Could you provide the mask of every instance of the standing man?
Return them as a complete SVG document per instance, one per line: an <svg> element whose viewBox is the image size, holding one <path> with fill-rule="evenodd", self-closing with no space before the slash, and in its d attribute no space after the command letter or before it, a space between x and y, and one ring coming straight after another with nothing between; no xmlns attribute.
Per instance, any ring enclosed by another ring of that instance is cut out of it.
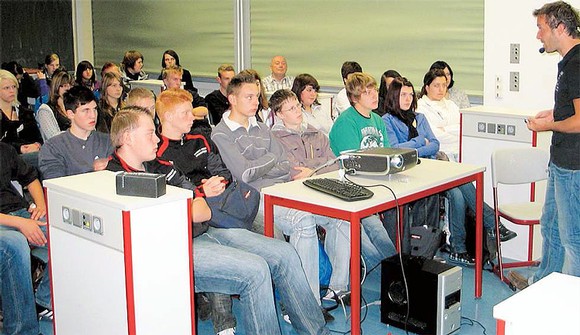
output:
<svg viewBox="0 0 580 335"><path fill-rule="evenodd" d="M220 85L218 90L215 90L207 95L205 98L210 115L212 124L216 125L219 123L224 112L229 109L229 104L226 91L227 90L227 86L231 80L235 75L235 71L233 66L229 64L222 64L218 69L218 75L216 79Z"/></svg>
<svg viewBox="0 0 580 335"><path fill-rule="evenodd" d="M286 76L287 68L287 63L285 57L279 55L272 58L270 67L271 71L270 75L264 78L263 82L266 92L270 93L270 94L280 89L291 89L294 81L294 77L290 76Z"/></svg>
<svg viewBox="0 0 580 335"><path fill-rule="evenodd" d="M558 73L555 91L555 102L553 110L544 111L528 119L528 129L535 131L553 131L549 169L549 176L541 223L541 228L543 239L543 254L539 269L531 279L534 283L552 272L560 272L580 277L580 200L579 196L580 190L580 18L577 10L567 3L559 1L546 4L532 13L537 20L538 33L536 37L542 42L546 52L557 52L563 57L558 66Z"/></svg>

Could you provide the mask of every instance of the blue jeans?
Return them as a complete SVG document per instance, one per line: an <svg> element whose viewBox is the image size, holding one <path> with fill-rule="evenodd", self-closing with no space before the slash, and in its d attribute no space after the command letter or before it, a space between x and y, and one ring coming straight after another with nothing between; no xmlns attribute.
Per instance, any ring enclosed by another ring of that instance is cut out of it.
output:
<svg viewBox="0 0 580 335"><path fill-rule="evenodd" d="M465 216L466 209L469 208L475 212L476 196L476 190L472 183L467 183L447 191L446 193L449 203L449 217L450 241L452 252L459 253L463 253L467 251L465 241L466 237ZM484 202L483 205L483 227L488 231L493 231L495 228L495 213L493 209Z"/></svg>
<svg viewBox="0 0 580 335"><path fill-rule="evenodd" d="M40 256L38 258L42 261L47 265L45 269L41 280L37 288L35 296L36 298L36 304L48 309L52 309L51 299L50 278L50 271L48 265L48 252L47 245L42 246L30 245L35 249L32 254ZM11 215L26 218L30 218L30 213L25 209L21 209L7 214ZM0 226L0 230L4 229L7 230L16 230L13 228L4 226ZM46 236L46 226L42 226L40 227ZM45 221L44 217L41 221Z"/></svg>
<svg viewBox="0 0 580 335"><path fill-rule="evenodd" d="M296 332L300 334L327 334L328 330L324 326L324 321L316 300L309 295L309 287L296 252L288 243L251 232L244 229L228 229L210 228L204 235L208 237L217 243L256 255L265 260L269 268L271 277L277 289L289 315Z"/></svg>
<svg viewBox="0 0 580 335"><path fill-rule="evenodd" d="M361 220L361 253L366 265L367 270L373 269L377 265L383 260L397 253L396 249L378 215L372 215Z"/></svg>
<svg viewBox="0 0 580 335"><path fill-rule="evenodd" d="M559 272L580 277L580 175L580 170L569 170L560 168L551 163L548 169L549 174L543 213L540 221L543 240L543 247L541 263L533 278L534 283L553 272Z"/></svg>
<svg viewBox="0 0 580 335"><path fill-rule="evenodd" d="M349 229L350 225L340 220L290 208L274 206L274 222L277 227L282 230L285 234L290 236L290 243L296 250L302 264L308 283L315 298L319 303L320 290L319 275L319 255L318 238L316 227L318 225L326 229L327 233L327 239L325 243L325 249L331 262L333 270L330 285L334 289L345 289L348 284L349 265L350 255Z"/></svg>
<svg viewBox="0 0 580 335"><path fill-rule="evenodd" d="M4 312L3 334L12 335L39 335L39 327L35 305L31 278L30 251L27 240L20 232L0 226L0 295L2 298L2 309Z"/></svg>

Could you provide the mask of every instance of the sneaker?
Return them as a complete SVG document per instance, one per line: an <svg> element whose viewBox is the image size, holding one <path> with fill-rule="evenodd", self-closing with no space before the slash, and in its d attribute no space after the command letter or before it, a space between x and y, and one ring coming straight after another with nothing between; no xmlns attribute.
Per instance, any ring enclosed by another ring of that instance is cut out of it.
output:
<svg viewBox="0 0 580 335"><path fill-rule="evenodd" d="M44 320L48 320L52 321L53 319L53 311L49 309L45 308L38 312L38 317L39 321Z"/></svg>
<svg viewBox="0 0 580 335"><path fill-rule="evenodd" d="M283 314L283 320L289 324L293 324L291 322L288 314Z"/></svg>
<svg viewBox="0 0 580 335"><path fill-rule="evenodd" d="M321 308L323 316L325 321L328 322L334 321L335 318L331 315L329 311L324 308Z"/></svg>
<svg viewBox="0 0 580 335"><path fill-rule="evenodd" d="M460 264L472 266L475 265L475 259L470 255L466 252L460 253L451 252L449 256L449 260L452 262L458 263Z"/></svg>
<svg viewBox="0 0 580 335"><path fill-rule="evenodd" d="M235 335L235 328L230 328L223 330L217 333L217 335Z"/></svg>
<svg viewBox="0 0 580 335"><path fill-rule="evenodd" d="M341 290L335 291L331 289L327 289L327 294L321 299L328 301L334 301L338 303L341 303L345 305L350 306L351 291L343 291Z"/></svg>
<svg viewBox="0 0 580 335"><path fill-rule="evenodd" d="M518 290L522 290L528 287L528 279L524 276L518 272L514 271L509 271L508 273L508 277L510 281Z"/></svg>
<svg viewBox="0 0 580 335"><path fill-rule="evenodd" d="M500 239L501 242L505 242L510 240L516 237L518 235L515 232L510 230L500 223L499 225Z"/></svg>

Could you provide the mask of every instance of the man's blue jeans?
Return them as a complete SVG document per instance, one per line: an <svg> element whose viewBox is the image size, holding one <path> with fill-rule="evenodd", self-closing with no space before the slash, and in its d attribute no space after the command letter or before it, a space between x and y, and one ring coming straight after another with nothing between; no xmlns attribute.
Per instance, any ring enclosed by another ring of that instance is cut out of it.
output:
<svg viewBox="0 0 580 335"><path fill-rule="evenodd" d="M298 334L328 334L328 329L324 327L324 320L316 301L312 296L296 251L286 242L270 238L242 229L223 229L210 227L206 233L194 239L194 249L195 283L196 291L202 292L206 291L240 295L240 302L244 310L244 322L247 334L280 334L272 290L272 279L290 316L293 326Z"/></svg>
<svg viewBox="0 0 580 335"><path fill-rule="evenodd" d="M36 311L31 278L30 251L26 238L18 231L10 229L6 229L7 227L0 226L0 295L2 298L2 309L4 312L3 334L12 335L39 335L39 326Z"/></svg>
<svg viewBox="0 0 580 335"><path fill-rule="evenodd" d="M269 272L289 316L293 326L298 334L327 334L328 330L324 327L325 323L322 314L315 298L309 293L310 289L296 251L288 243L251 232L244 229L222 229L210 227L208 231L203 236L221 245L233 248L238 252L247 253L266 262Z"/></svg>
<svg viewBox="0 0 580 335"><path fill-rule="evenodd" d="M543 213L540 221L543 240L542 257L540 266L533 278L534 283L553 272L559 272L580 277L580 170L570 170L560 168L553 164L549 164L549 174Z"/></svg>
<svg viewBox="0 0 580 335"><path fill-rule="evenodd" d="M465 215L466 209L469 208L475 212L476 196L476 190L472 183L467 183L447 191L446 193L449 203L449 209L450 241L452 252L459 253L463 253L467 251L465 242L466 238ZM483 205L483 225L486 230L491 231L495 228L495 213L493 209L484 202Z"/></svg>

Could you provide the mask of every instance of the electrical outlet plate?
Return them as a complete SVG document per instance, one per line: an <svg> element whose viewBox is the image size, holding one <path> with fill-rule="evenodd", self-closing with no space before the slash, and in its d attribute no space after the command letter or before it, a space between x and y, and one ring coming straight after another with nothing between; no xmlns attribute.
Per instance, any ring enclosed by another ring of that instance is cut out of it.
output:
<svg viewBox="0 0 580 335"><path fill-rule="evenodd" d="M514 43L510 44L510 63L513 64L519 64L520 62L520 44L518 43Z"/></svg>
<svg viewBox="0 0 580 335"><path fill-rule="evenodd" d="M510 86L510 91L515 92L519 92L520 82L520 77L519 72L518 72L512 71L514 72L510 72L510 83L509 88Z"/></svg>

